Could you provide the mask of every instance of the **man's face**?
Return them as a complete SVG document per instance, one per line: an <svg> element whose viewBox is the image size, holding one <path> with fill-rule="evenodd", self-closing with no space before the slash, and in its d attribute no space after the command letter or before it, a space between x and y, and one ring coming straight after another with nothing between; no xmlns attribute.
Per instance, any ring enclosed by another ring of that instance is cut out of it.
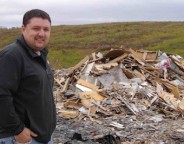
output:
<svg viewBox="0 0 184 144"><path fill-rule="evenodd" d="M35 51L39 51L46 47L49 41L50 37L51 26L50 22L46 19L45 19L34 17L35 18L30 19L29 23L25 26L23 24L22 29L22 33L24 37L26 42L30 48L31 48Z"/></svg>

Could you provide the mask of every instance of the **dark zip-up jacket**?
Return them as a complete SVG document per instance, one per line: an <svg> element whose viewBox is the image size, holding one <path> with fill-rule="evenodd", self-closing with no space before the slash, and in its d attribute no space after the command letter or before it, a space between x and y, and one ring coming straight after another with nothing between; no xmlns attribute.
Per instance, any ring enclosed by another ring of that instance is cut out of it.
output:
<svg viewBox="0 0 184 144"><path fill-rule="evenodd" d="M28 47L22 35L15 42L8 46L3 49L0 53L0 138L17 135L26 127L30 129L39 136L34 138L40 142L45 143L49 141L54 130L56 125L56 113L52 90L53 84L53 75L51 70L46 59L47 53L47 49L43 49L40 56L34 52L31 48Z"/></svg>

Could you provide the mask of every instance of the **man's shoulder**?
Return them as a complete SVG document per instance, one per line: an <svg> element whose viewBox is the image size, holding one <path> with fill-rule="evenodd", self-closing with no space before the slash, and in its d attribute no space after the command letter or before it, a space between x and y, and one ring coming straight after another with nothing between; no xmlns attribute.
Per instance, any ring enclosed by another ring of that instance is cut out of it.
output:
<svg viewBox="0 0 184 144"><path fill-rule="evenodd" d="M3 51L2 49L1 54L12 55L12 56L16 56L21 54L21 50L20 45L16 42L14 42L10 44L3 48Z"/></svg>

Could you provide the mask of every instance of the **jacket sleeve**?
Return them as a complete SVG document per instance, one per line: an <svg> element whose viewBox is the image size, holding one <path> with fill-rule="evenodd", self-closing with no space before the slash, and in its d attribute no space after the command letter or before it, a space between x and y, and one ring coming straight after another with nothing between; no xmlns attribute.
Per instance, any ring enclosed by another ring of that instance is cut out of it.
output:
<svg viewBox="0 0 184 144"><path fill-rule="evenodd" d="M15 135L19 134L23 129L24 128L24 124L21 121L19 117L16 113L15 108L13 103L14 95L16 94L20 80L21 69L20 66L20 62L18 62L17 58L8 53L3 51L3 52L0 53L0 116L1 114L0 122L0 129L2 129L8 133L12 133Z"/></svg>

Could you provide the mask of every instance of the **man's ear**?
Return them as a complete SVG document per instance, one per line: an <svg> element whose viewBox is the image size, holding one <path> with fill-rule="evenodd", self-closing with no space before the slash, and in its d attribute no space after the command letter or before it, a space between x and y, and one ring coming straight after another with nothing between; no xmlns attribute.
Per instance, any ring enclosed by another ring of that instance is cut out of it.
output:
<svg viewBox="0 0 184 144"><path fill-rule="evenodd" d="M25 31L25 27L26 26L22 25L21 30L23 33Z"/></svg>

